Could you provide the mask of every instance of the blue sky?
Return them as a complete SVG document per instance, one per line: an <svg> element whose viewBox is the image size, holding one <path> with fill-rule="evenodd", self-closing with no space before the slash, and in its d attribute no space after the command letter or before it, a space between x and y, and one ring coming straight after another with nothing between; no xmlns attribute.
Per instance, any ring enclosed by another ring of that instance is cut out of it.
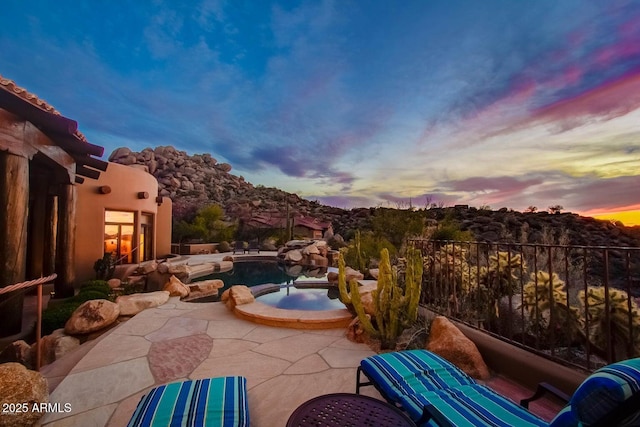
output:
<svg viewBox="0 0 640 427"><path fill-rule="evenodd" d="M365 206L423 206L427 203L485 205L523 210L532 205L542 210L557 203L574 212L591 213L640 208L640 1L616 0L495 0L242 2L238 1L118 1L100 2L4 0L0 20L0 74L47 101L66 116L76 120L90 142L105 147L105 157L121 145L137 150L169 144L190 154L206 153L233 166L233 173L256 185L274 186L326 204L347 208Z"/></svg>

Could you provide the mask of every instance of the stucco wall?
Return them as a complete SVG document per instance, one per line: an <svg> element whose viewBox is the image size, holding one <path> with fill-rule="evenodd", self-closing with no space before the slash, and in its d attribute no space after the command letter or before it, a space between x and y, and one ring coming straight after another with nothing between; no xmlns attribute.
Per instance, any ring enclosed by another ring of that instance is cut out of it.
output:
<svg viewBox="0 0 640 427"><path fill-rule="evenodd" d="M78 187L76 211L77 219L75 254L76 264L76 286L87 280L95 278L93 267L95 261L103 257L104 245L104 210L115 210L135 212L137 218L142 214L152 214L154 218L154 228L155 256L167 255L170 251L171 229L171 200L164 198L159 207L156 199L158 192L157 179L143 169L113 163L109 163L107 170L101 173L99 180L87 180ZM134 236L140 236L140 225L137 219L134 230ZM108 186L111 191L107 194L102 194L99 189L103 186ZM142 200L138 195L139 191L148 193L148 198ZM134 256L134 262L138 260L136 252Z"/></svg>

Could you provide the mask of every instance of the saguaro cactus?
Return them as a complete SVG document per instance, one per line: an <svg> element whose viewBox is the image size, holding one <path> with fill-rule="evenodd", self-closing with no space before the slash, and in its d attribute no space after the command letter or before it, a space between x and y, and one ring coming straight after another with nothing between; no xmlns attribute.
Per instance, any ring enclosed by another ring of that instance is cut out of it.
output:
<svg viewBox="0 0 640 427"><path fill-rule="evenodd" d="M349 293L347 289L344 262L340 253L339 262L339 283L341 299L345 303L349 301L357 314L363 328L373 337L381 339L381 348L386 349L395 348L397 340L403 330L416 320L420 295L423 269L423 261L420 251L414 248L409 248L407 255L407 267L404 286L398 283L398 277L396 269L391 266L388 250L384 248L380 254L379 275L377 287L372 293L375 314L373 319L369 319L362 304L356 279L349 282Z"/></svg>

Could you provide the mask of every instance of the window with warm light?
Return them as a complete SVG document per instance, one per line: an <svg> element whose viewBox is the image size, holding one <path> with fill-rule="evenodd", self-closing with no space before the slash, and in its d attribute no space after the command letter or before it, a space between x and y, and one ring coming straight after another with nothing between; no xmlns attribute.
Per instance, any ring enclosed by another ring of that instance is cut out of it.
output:
<svg viewBox="0 0 640 427"><path fill-rule="evenodd" d="M133 256L135 220L135 215L133 212L119 211L111 211L107 210L105 214L104 243L104 253L110 253L115 260L117 264L133 263Z"/></svg>

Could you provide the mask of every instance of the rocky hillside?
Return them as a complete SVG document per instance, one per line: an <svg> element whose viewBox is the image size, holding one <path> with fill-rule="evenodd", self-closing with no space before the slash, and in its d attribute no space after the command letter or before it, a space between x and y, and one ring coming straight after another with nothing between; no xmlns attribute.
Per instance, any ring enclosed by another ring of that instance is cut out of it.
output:
<svg viewBox="0 0 640 427"><path fill-rule="evenodd" d="M324 221L331 221L335 231L348 237L356 229L366 229L371 227L371 219L378 208L364 208L348 210L326 206L277 189L252 184L231 173L232 166L226 163L220 163L209 154L198 154L191 156L170 146L161 146L153 149L148 147L141 152L133 152L127 148L118 148L109 156L109 161L130 165L144 166L158 179L160 195L170 197L174 203L174 219L189 218L201 207L211 204L221 205L230 219L249 218L256 213L285 212L288 203L290 213L315 217ZM434 208L423 211L427 219L438 221L448 218L460 224L461 229L471 231L478 240L495 241L522 241L524 232L529 243L542 243L550 230L557 237L564 233L572 245L640 246L640 227L626 227L569 213L549 214L545 212L533 213L523 213L502 209L495 211L472 208Z"/></svg>

